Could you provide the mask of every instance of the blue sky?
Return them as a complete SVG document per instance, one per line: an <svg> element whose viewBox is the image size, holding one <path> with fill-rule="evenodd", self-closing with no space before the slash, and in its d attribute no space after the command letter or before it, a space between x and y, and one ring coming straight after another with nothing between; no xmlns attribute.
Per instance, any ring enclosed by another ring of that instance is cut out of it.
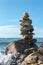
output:
<svg viewBox="0 0 43 65"><path fill-rule="evenodd" d="M43 0L0 0L0 37L3 38L9 38L13 37L13 38L17 37L21 37L20 32L20 26L19 21L22 17L24 13L24 12L28 12L30 16L30 17L32 20L32 24L35 30L34 33L35 33L34 37L43 37Z"/></svg>

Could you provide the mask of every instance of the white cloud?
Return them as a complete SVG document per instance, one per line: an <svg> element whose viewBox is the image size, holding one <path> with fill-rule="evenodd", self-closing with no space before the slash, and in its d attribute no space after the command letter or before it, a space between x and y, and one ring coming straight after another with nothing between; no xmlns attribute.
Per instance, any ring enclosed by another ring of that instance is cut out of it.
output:
<svg viewBox="0 0 43 65"><path fill-rule="evenodd" d="M18 18L14 19L9 19L6 21L11 22L16 22L20 20L21 19L16 19Z"/></svg>
<svg viewBox="0 0 43 65"><path fill-rule="evenodd" d="M19 28L18 28L14 26L0 26L0 37L3 38L3 37L6 38L11 38L20 37L20 33L19 30L20 32Z"/></svg>
<svg viewBox="0 0 43 65"><path fill-rule="evenodd" d="M21 37L20 34L20 28L19 27L11 26L0 26L0 38L14 38ZM35 31L33 32L35 33L34 37L43 37L43 29L41 28L34 28Z"/></svg>

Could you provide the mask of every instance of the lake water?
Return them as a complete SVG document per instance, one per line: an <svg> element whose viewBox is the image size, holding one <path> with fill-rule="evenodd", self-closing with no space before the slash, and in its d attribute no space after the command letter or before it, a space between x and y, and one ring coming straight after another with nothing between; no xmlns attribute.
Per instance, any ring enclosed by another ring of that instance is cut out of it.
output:
<svg viewBox="0 0 43 65"><path fill-rule="evenodd" d="M10 42L15 41L20 39L18 38L0 38L0 52L4 52L6 47L9 43ZM36 43L38 46L43 43L43 38L35 38L37 39L37 43Z"/></svg>

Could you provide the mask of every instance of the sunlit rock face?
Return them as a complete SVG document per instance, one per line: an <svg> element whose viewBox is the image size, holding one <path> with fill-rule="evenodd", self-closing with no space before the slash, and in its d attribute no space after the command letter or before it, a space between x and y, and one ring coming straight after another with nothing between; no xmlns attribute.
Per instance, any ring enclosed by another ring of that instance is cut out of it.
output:
<svg viewBox="0 0 43 65"><path fill-rule="evenodd" d="M27 56L21 64L22 65L43 65L43 44L41 44L37 52L32 53Z"/></svg>
<svg viewBox="0 0 43 65"><path fill-rule="evenodd" d="M33 65L37 64L38 53L36 52L34 53L32 53L25 58L21 65L32 65L33 63Z"/></svg>

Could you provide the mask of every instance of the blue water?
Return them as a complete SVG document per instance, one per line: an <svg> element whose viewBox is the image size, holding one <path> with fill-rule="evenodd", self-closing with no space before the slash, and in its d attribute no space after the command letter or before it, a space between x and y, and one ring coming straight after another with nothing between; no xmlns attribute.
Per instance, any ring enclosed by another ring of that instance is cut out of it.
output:
<svg viewBox="0 0 43 65"><path fill-rule="evenodd" d="M37 40L36 45L37 43L38 47L42 44L43 44L43 38L36 38Z"/></svg>
<svg viewBox="0 0 43 65"><path fill-rule="evenodd" d="M9 43L10 42L18 40L20 38L0 38L0 51L5 51L6 47ZM41 43L42 45L43 41L43 38L37 38L37 43L36 43L39 47Z"/></svg>
<svg viewBox="0 0 43 65"><path fill-rule="evenodd" d="M7 46L10 42L19 40L19 38L0 38L0 52L4 52Z"/></svg>

